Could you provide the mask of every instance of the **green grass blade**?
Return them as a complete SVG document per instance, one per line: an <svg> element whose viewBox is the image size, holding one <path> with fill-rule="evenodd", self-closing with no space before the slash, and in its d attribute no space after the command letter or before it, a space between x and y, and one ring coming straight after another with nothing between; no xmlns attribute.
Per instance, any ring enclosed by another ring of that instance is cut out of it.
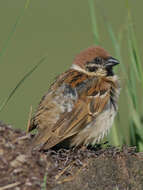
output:
<svg viewBox="0 0 143 190"><path fill-rule="evenodd" d="M139 82L140 78L139 74L140 76L140 73L137 62L138 62L136 52L133 41L132 42L133 38L132 40L132 35L130 31L130 26L128 29L128 44L130 57L131 63L137 79L138 79Z"/></svg>
<svg viewBox="0 0 143 190"><path fill-rule="evenodd" d="M130 9L128 0L126 2L128 13L128 21L127 25L128 29L128 42L130 53L131 61L133 68L134 68L137 79L141 82L143 88L143 69L140 57L139 52L137 45L136 37L134 29L133 21L132 20L131 11Z"/></svg>
<svg viewBox="0 0 143 190"><path fill-rule="evenodd" d="M119 133L117 131L117 126L115 122L114 123L112 127L108 136L109 142L115 146L119 146L120 144Z"/></svg>
<svg viewBox="0 0 143 190"><path fill-rule="evenodd" d="M133 114L132 120L134 121L135 125L136 126L138 130L142 130L142 133L140 134L143 134L143 130L141 121L139 116L135 109L132 108L132 116Z"/></svg>
<svg viewBox="0 0 143 190"><path fill-rule="evenodd" d="M88 0L90 14L91 18L92 28L93 33L96 46L97 45L101 44L100 43L99 35L98 30L96 19L95 10L94 0Z"/></svg>
<svg viewBox="0 0 143 190"><path fill-rule="evenodd" d="M141 152L143 152L143 142L138 142L138 150Z"/></svg>
<svg viewBox="0 0 143 190"><path fill-rule="evenodd" d="M27 78L40 66L40 64L44 62L46 58L46 56L44 57L42 57L38 63L28 72L25 74L23 78L19 81L15 87L10 93L8 96L3 102L0 106L0 113L2 110L7 104L14 94L15 94L16 90L18 90L18 89Z"/></svg>
<svg viewBox="0 0 143 190"><path fill-rule="evenodd" d="M118 59L121 58L120 48L119 43L116 37L114 32L110 23L106 21L106 26L110 37L115 50L116 55Z"/></svg>
<svg viewBox="0 0 143 190"><path fill-rule="evenodd" d="M137 92L136 85L137 87L136 83L136 79L134 74L134 70L132 69L129 71L127 84L128 96L130 96L131 102L132 100L133 108L137 110L138 110L138 105L137 96Z"/></svg>
<svg viewBox="0 0 143 190"><path fill-rule="evenodd" d="M42 190L46 190L47 189L46 185L47 187L47 173L45 173L42 186L41 188Z"/></svg>
<svg viewBox="0 0 143 190"><path fill-rule="evenodd" d="M127 88L128 102L129 100L128 106L129 104L130 120L129 136L130 138L130 145L132 146L136 145L139 151L143 150L143 136L142 138L143 131L142 124L141 120L140 115L137 111L134 104L134 101L131 94L130 95L130 90L131 89Z"/></svg>
<svg viewBox="0 0 143 190"><path fill-rule="evenodd" d="M18 14L16 21L11 30L6 41L5 42L5 43L2 48L0 52L0 57L2 57L5 52L6 51L11 40L16 31L17 27L21 20L25 12L25 9L27 9L29 5L30 1L31 0L26 0L26 2L24 8L23 8L21 13L20 14L19 16Z"/></svg>
<svg viewBox="0 0 143 190"><path fill-rule="evenodd" d="M137 144L136 139L136 131L134 123L132 119L132 117L129 122L129 131L130 137L129 135L130 144L131 146L135 146Z"/></svg>

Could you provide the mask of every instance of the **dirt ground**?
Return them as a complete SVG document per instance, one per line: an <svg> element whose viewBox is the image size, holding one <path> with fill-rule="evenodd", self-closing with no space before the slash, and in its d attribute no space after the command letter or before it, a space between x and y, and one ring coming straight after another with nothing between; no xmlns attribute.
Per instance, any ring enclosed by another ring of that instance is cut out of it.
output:
<svg viewBox="0 0 143 190"><path fill-rule="evenodd" d="M116 189L121 190L129 188L128 189L138 190L143 189L143 158L142 153L135 153L135 148L130 148L124 147L121 151L117 148L109 147L104 148L98 147L95 149L67 149L49 150L45 152L40 152L36 150L31 150L30 148L31 136L27 135L23 132L19 130L15 130L10 126L5 125L1 123L0 126L0 190L10 189L13 190L41 190L52 189L56 190L73 189L94 189L105 190Z"/></svg>

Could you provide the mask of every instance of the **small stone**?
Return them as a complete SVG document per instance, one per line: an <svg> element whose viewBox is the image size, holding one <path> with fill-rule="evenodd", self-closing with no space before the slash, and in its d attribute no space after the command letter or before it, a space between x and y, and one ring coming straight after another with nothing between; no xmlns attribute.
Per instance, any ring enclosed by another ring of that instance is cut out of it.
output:
<svg viewBox="0 0 143 190"><path fill-rule="evenodd" d="M10 165L13 167L15 167L19 166L24 163L26 162L26 155L20 155L18 156L17 156L15 160L11 161Z"/></svg>
<svg viewBox="0 0 143 190"><path fill-rule="evenodd" d="M0 149L0 155L1 157L4 153L4 150L2 149Z"/></svg>

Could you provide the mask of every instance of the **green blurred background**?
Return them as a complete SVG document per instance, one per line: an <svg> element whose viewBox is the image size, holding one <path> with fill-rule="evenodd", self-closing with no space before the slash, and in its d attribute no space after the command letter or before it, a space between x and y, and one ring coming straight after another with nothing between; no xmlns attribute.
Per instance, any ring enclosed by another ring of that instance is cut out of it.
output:
<svg viewBox="0 0 143 190"><path fill-rule="evenodd" d="M47 55L46 61L41 65L38 68L20 87L13 96L6 106L0 113L0 120L11 125L16 128L26 129L30 106L32 106L34 110L45 92L47 91L50 84L57 75L69 68L76 54L93 44L95 42L92 29L91 14L89 7L89 0L74 0L70 1L64 0L57 1L53 0L29 0L25 9L24 9L26 1L12 0L0 0L0 49L1 51L7 42L8 45L6 49L0 58L0 85L1 89L0 94L0 102L1 104L11 91L21 79L38 61L42 56ZM107 20L109 21L117 37L118 37L120 31L125 27L127 19L127 9L125 0L94 0L94 7L100 40L102 46L109 51L112 56L116 57L115 50L105 24ZM129 117L125 116L128 114L128 103L126 93L125 93L128 77L122 74L122 71L119 66L118 71L116 70L120 76L122 85L122 90L119 103L118 131L122 131L122 134L127 137L126 143L129 143L129 124ZM132 0L128 1L132 15L133 24L134 26L137 39L138 47L142 55L142 36L143 32L142 19L142 13L143 1L135 1ZM127 70L130 66L130 62L127 44L127 34L124 35L124 31L123 29L122 38L122 46L121 50L122 54L122 60L121 64L127 65ZM8 42L7 40L18 17L18 15L22 15L16 27L16 30ZM143 106L143 102L141 101L139 106Z"/></svg>

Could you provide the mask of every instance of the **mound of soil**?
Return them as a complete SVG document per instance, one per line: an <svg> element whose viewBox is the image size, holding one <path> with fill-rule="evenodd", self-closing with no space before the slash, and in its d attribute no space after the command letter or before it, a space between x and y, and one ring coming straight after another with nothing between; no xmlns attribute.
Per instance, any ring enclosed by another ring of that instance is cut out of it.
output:
<svg viewBox="0 0 143 190"><path fill-rule="evenodd" d="M96 190L121 190L125 189L136 190L143 190L143 153L135 153L135 148L130 148L124 147L121 151L117 148L111 147L103 149L99 148L93 149L67 149L49 150L45 152L41 152L34 150L31 151L30 146L31 139L32 137L19 130L15 130L10 126L5 125L1 123L0 126L0 190L4 190L8 189L13 190L47 190L45 189L54 190Z"/></svg>

